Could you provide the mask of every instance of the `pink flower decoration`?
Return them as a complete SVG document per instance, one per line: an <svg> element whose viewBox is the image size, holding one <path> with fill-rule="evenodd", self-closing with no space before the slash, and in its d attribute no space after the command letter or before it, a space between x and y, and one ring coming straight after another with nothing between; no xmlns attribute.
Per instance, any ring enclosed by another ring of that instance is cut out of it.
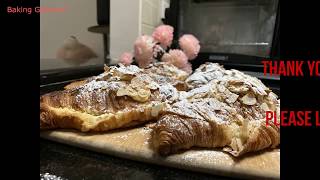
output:
<svg viewBox="0 0 320 180"><path fill-rule="evenodd" d="M196 37L190 34L186 34L179 38L179 44L181 48L185 53L189 59L190 60L192 60L196 58L200 50L200 46L199 41Z"/></svg>
<svg viewBox="0 0 320 180"><path fill-rule="evenodd" d="M180 50L174 49L175 50L170 50L169 53L164 54L162 57L162 61L171 63L172 64L179 68L182 68L186 66L188 62L188 58L184 52Z"/></svg>
<svg viewBox="0 0 320 180"><path fill-rule="evenodd" d="M124 64L125 65L130 65L133 61L133 57L132 53L126 52L124 53L120 56L120 63Z"/></svg>
<svg viewBox="0 0 320 180"><path fill-rule="evenodd" d="M188 62L185 66L181 68L181 69L189 74L193 73L192 72L192 64Z"/></svg>
<svg viewBox="0 0 320 180"><path fill-rule="evenodd" d="M163 48L165 48L171 45L172 43L173 38L173 34L174 28L172 26L166 25L159 25L154 31L152 35L153 38L160 43Z"/></svg>
<svg viewBox="0 0 320 180"><path fill-rule="evenodd" d="M150 63L152 63L153 52L153 48L155 44L154 41L154 39L150 36L144 35L139 37L138 37L134 44L134 55L139 67L143 68L147 67Z"/></svg>

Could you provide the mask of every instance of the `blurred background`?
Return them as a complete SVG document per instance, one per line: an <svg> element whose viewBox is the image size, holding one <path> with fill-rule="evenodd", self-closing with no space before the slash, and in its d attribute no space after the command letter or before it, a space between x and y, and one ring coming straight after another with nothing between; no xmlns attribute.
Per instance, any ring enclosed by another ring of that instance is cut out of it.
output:
<svg viewBox="0 0 320 180"><path fill-rule="evenodd" d="M113 64L117 62L120 55L125 51L132 51L134 42L137 37L142 34L151 34L154 28L162 23L161 19L164 18L165 8L169 8L170 0L89 0L53 0L40 0L42 7L61 7L65 8L65 12L45 13L40 13L40 58L41 70L45 70L66 68L84 66L109 64Z"/></svg>
<svg viewBox="0 0 320 180"><path fill-rule="evenodd" d="M142 34L150 35L156 26L163 24L168 24L174 27L174 39L176 40L183 34L192 33L200 40L201 48L197 61L193 61L194 68L205 61L218 62L225 65L233 65L237 68L247 67L252 71L261 71L261 59L266 58L279 58L280 38L280 11L278 0L152 0L67 0L41 0L41 7L52 7L65 8L65 12L41 13L40 18L40 43L41 47L40 52L41 70L57 69L93 65L116 64L120 55L124 52L132 52L135 39ZM250 69L253 65L257 69Z"/></svg>
<svg viewBox="0 0 320 180"><path fill-rule="evenodd" d="M40 13L40 81L43 85L60 81L70 81L102 73L104 64L113 65L118 63L120 55L124 52L132 52L134 43L137 37L144 34L151 35L154 29L161 24L167 24L174 27L174 39L172 47L176 48L179 37L184 34L194 34L200 41L201 49L196 59L191 62L193 70L207 61L219 63L228 69L237 69L264 80L267 85L279 92L279 77L264 75L261 61L265 59L280 59L280 11L279 0L67 0L41 0L41 7L58 8L64 8L65 12Z"/></svg>

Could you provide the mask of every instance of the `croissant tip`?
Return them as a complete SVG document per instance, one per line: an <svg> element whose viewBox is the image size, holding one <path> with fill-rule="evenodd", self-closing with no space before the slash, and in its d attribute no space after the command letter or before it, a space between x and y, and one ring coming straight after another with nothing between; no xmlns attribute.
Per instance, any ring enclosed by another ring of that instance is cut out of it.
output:
<svg viewBox="0 0 320 180"><path fill-rule="evenodd" d="M159 147L159 154L162 156L168 156L166 155L170 154L171 149L170 144L160 144Z"/></svg>

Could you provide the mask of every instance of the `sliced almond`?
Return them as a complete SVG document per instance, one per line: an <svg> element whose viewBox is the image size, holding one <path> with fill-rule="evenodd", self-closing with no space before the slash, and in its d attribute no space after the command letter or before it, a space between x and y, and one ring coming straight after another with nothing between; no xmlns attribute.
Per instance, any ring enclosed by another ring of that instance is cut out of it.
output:
<svg viewBox="0 0 320 180"><path fill-rule="evenodd" d="M248 93L240 99L243 104L248 105L253 105L257 103L257 101L253 93L249 92L251 93Z"/></svg>

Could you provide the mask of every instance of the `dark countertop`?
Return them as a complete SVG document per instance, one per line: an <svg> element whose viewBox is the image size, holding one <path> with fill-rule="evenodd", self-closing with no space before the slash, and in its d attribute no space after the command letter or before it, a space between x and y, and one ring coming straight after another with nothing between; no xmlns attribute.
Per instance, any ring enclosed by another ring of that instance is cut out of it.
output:
<svg viewBox="0 0 320 180"><path fill-rule="evenodd" d="M60 178L51 178L54 179L76 179L74 180L81 179L89 180L98 179L113 179L117 180L124 179L138 180L161 179L175 179L180 180L197 179L202 180L211 179L220 180L231 179L222 177L188 171L143 163L115 157L90 151L54 142L46 140L40 138L40 180L46 172L52 176L56 176Z"/></svg>

